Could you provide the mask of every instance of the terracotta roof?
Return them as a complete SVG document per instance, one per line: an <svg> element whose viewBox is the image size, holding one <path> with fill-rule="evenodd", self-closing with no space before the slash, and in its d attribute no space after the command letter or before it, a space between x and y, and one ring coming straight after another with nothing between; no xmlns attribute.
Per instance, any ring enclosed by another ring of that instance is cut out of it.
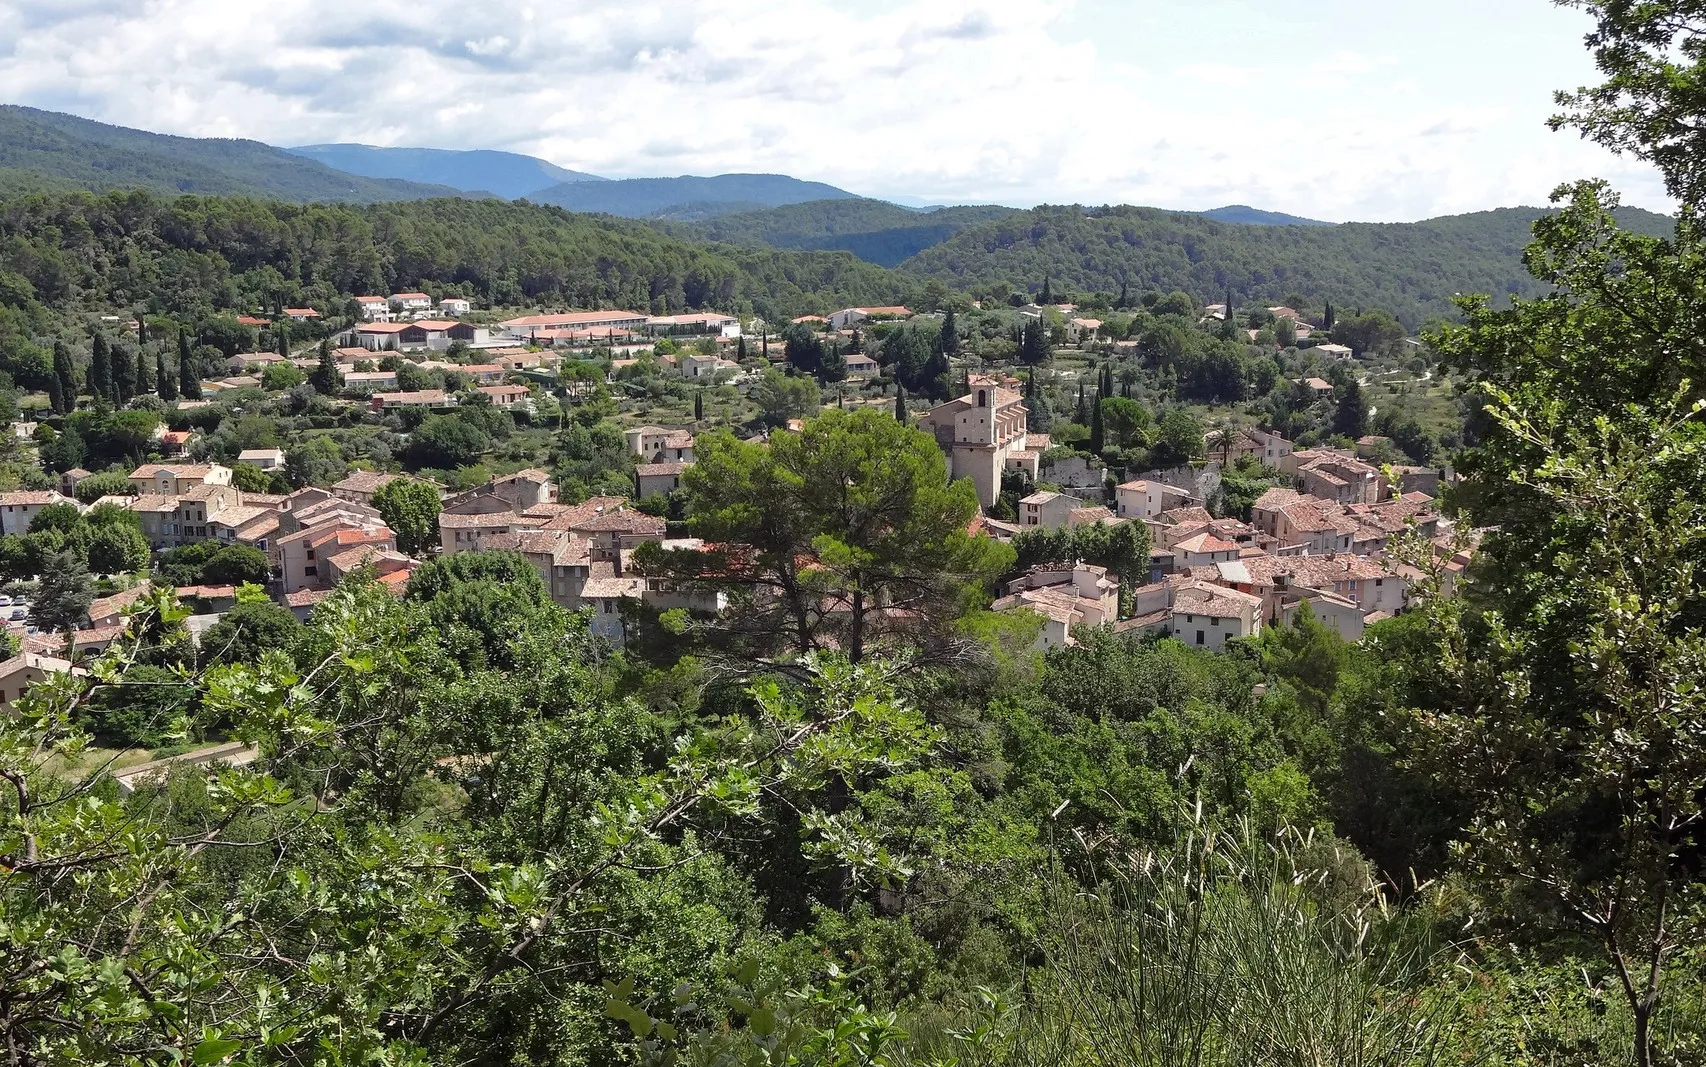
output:
<svg viewBox="0 0 1706 1067"><path fill-rule="evenodd" d="M694 465L690 462L682 461L664 462L638 465L635 470L639 478L670 476L678 476Z"/></svg>
<svg viewBox="0 0 1706 1067"><path fill-rule="evenodd" d="M296 608L313 606L326 599L332 595L333 590L311 589L303 589L285 595L284 602L289 607Z"/></svg>
<svg viewBox="0 0 1706 1067"><path fill-rule="evenodd" d="M612 532L662 536L666 528L665 520L637 512L624 511L599 515L576 525L574 529L587 532Z"/></svg>
<svg viewBox="0 0 1706 1067"><path fill-rule="evenodd" d="M1201 615L1213 618L1240 618L1252 609L1259 615L1263 601L1260 597L1230 589L1202 584L1193 584L1179 589L1174 596L1173 614Z"/></svg>
<svg viewBox="0 0 1706 1067"><path fill-rule="evenodd" d="M372 493L398 479L401 475L370 471L356 471L333 485L332 490L343 490L357 492Z"/></svg>
<svg viewBox="0 0 1706 1067"><path fill-rule="evenodd" d="M54 491L46 490L44 491L19 491L0 493L0 505L27 506L42 506L66 500L61 495Z"/></svg>

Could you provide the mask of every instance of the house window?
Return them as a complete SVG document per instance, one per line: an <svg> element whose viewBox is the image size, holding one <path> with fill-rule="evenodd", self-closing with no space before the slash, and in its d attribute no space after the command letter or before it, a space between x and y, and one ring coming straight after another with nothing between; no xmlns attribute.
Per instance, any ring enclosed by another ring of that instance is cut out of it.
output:
<svg viewBox="0 0 1706 1067"><path fill-rule="evenodd" d="M1200 646L1205 644L1205 635L1203 630L1197 630L1195 635L1196 637L1196 644Z"/></svg>

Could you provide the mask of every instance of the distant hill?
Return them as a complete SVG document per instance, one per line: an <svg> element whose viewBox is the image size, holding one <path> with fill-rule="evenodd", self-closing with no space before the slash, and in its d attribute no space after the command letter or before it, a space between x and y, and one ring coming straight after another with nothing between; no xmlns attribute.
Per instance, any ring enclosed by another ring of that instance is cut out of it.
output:
<svg viewBox="0 0 1706 1067"><path fill-rule="evenodd" d="M510 199L525 197L561 183L606 181L600 177L559 167L542 159L509 152L485 150L460 151L422 148L380 148L357 144L320 144L285 149L290 153L315 160L340 171L371 178L396 179L447 186L467 192L483 192Z"/></svg>
<svg viewBox="0 0 1706 1067"><path fill-rule="evenodd" d="M1536 296L1542 288L1523 268L1520 255L1543 208L1512 208L1403 224L1351 223L1327 227L1289 227L1228 224L1197 215L1131 207L1089 209L1076 206L1046 206L971 226L906 261L899 269L921 279L934 278L958 288L981 290L1009 286L1032 291L1047 277L1057 286L1116 293L1124 284L1135 290L1182 290L1208 302L1232 291L1235 300L1283 301L1295 295L1311 303L1385 308L1414 330L1430 319L1454 315L1454 293ZM1624 226L1643 232L1667 235L1674 223L1667 217L1629 208L1619 215Z"/></svg>
<svg viewBox="0 0 1706 1067"><path fill-rule="evenodd" d="M859 198L814 201L758 211L724 215L698 224L688 232L710 240L747 245L764 245L788 249L843 250L878 265L894 267L919 252L939 244L967 226L1016 213L1014 209L991 206L954 207L920 211L877 200Z"/></svg>
<svg viewBox="0 0 1706 1067"><path fill-rule="evenodd" d="M602 213L631 218L663 217L691 208L694 217L702 218L725 207L728 212L750 211L754 206L771 207L818 200L853 199L855 194L821 183L804 181L783 175L763 174L729 174L710 177L641 178L599 182L573 182L560 184L529 195L529 200L578 212Z"/></svg>
<svg viewBox="0 0 1706 1067"><path fill-rule="evenodd" d="M459 195L452 187L349 175L322 164L255 141L174 137L104 124L70 115L8 105L0 107L0 191L84 189L94 191L136 187L166 194L242 195L296 202L327 201L372 202L410 200Z"/></svg>
<svg viewBox="0 0 1706 1067"><path fill-rule="evenodd" d="M1196 213L1211 220L1232 224L1282 226L1326 227L1336 224L1281 213L1262 210L1243 205L1230 205Z"/></svg>

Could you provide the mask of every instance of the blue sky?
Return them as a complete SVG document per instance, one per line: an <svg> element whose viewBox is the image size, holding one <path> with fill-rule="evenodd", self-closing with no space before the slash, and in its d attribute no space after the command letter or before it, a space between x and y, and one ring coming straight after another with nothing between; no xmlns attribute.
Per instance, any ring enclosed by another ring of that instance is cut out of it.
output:
<svg viewBox="0 0 1706 1067"><path fill-rule="evenodd" d="M1634 205L1666 209L1662 188L1647 168L1544 128L1552 91L1593 79L1582 14L1539 0L1438 0L1425 4L1278 0L509 0L0 0L0 99L168 133L250 137L280 144L334 141L529 151L564 166L618 177L741 171L784 172L869 194L931 202L1125 202L1188 209L1240 203L1338 221L1397 221L1542 201L1556 184L1579 177L1608 177Z"/></svg>

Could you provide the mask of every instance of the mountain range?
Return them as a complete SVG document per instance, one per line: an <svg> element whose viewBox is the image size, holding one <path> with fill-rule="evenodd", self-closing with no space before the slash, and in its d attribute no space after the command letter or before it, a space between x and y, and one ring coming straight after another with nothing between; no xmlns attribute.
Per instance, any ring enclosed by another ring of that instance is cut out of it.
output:
<svg viewBox="0 0 1706 1067"><path fill-rule="evenodd" d="M611 180L516 153L322 144L283 149L250 140L171 137L18 106L0 106L0 194L144 189L169 196L192 194L290 202L374 203L441 199L518 201L516 207L624 217L671 238L679 248L724 246L737 255L840 252L894 272L888 285L940 283L997 297L1037 290L1046 277L1060 287L1109 292L1179 290L1214 300L1230 290L1236 299L1333 301L1344 306L1385 307L1410 326L1455 313L1451 299L1459 291L1530 296L1538 290L1520 261L1540 208L1506 209L1404 224L1334 224L1238 205L1191 213L1136 207L1043 206L1028 210L993 205L917 208L866 198L830 185L770 173ZM1670 218L1633 210L1623 212L1623 224L1647 233L1669 233Z"/></svg>

